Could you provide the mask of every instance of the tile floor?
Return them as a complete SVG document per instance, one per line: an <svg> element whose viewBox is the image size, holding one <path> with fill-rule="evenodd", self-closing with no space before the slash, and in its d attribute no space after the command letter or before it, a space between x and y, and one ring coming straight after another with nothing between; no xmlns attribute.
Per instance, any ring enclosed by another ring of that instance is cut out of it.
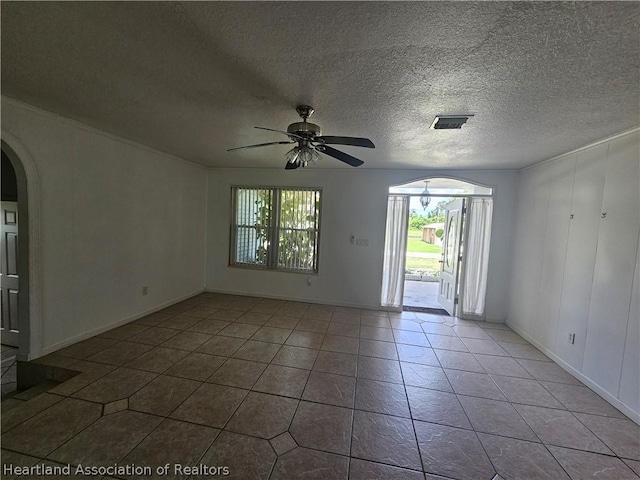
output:
<svg viewBox="0 0 640 480"><path fill-rule="evenodd" d="M2 412L2 462L17 465L150 465L216 466L229 468L229 479L403 479L470 479L637 479L640 472L640 428L505 326L463 321L448 317L407 312L400 314L214 294L201 295L37 360L41 363L81 371L72 379ZM182 470L172 478L198 478L204 472Z"/></svg>

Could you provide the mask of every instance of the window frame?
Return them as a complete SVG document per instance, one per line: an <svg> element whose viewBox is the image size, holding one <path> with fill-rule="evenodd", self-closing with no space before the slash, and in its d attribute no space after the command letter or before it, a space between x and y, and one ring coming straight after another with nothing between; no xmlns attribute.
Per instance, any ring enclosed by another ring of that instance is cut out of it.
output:
<svg viewBox="0 0 640 480"><path fill-rule="evenodd" d="M321 187L291 186L231 185L230 224L228 267L286 273L293 273L309 275L318 275L322 224L323 196L323 191ZM314 268L310 269L299 269L283 268L278 265L279 247L279 232L290 230L281 226L280 221L280 208L283 191L316 192L319 197L318 206L316 210L317 219L315 231ZM271 192L270 217L268 237L270 245L276 245L276 248L268 248L266 256L266 260L264 265L237 262L238 235L237 210L238 197L237 192L242 189L253 190L266 190Z"/></svg>

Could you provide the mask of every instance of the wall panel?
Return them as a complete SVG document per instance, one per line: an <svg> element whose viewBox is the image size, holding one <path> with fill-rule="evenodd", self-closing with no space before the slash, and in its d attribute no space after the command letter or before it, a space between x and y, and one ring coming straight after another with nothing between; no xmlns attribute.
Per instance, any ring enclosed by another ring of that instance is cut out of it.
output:
<svg viewBox="0 0 640 480"><path fill-rule="evenodd" d="M549 176L549 192L546 210L546 222L544 234L539 237L540 242L533 247L533 251L540 249L541 257L541 269L539 287L537 298L541 300L537 302L535 338L544 344L551 344L555 341L564 275L565 259L570 218L571 198L574 179L575 155L571 155L564 162L556 162L547 169Z"/></svg>
<svg viewBox="0 0 640 480"><path fill-rule="evenodd" d="M638 381L640 338L638 307L637 253L640 229L640 133L635 131L521 171L521 185L512 268L508 324L548 352L567 369L574 369L591 386L625 412L632 412L636 421L640 419ZM546 234L533 249L531 237L543 226ZM576 333L575 344L568 343L569 333ZM537 290L529 288L534 281L540 286ZM574 215L573 220L566 220L569 213ZM519 257L528 253L529 257L524 260ZM538 315L530 314L533 307Z"/></svg>
<svg viewBox="0 0 640 480"><path fill-rule="evenodd" d="M629 312L628 322L624 352L619 397L624 403L630 406L636 411L640 411L640 244L639 242L636 261L631 306Z"/></svg>
<svg viewBox="0 0 640 480"><path fill-rule="evenodd" d="M625 341L635 266L636 253L640 228L640 220L638 213L640 206L640 162L638 154L638 134L626 136L612 141L609 146L602 207L604 218L600 219L597 249L583 366L583 372L608 391L617 392L619 387L620 372Z"/></svg>
<svg viewBox="0 0 640 480"><path fill-rule="evenodd" d="M568 240L564 262L564 271L557 337L555 341L555 351L571 366L580 370L582 366L589 308L595 263L596 250L603 192L608 144L603 144L576 153L575 175L570 210L573 217L569 222ZM575 334L575 344L568 343L569 333ZM547 345L553 345L552 341Z"/></svg>

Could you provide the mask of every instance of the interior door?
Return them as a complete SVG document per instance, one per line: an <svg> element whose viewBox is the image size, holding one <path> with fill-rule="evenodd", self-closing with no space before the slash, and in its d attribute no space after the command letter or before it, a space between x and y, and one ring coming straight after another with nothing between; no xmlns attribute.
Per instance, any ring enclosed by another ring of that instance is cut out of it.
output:
<svg viewBox="0 0 640 480"><path fill-rule="evenodd" d="M19 280L17 268L18 260L18 202L1 202L1 207L0 264L1 315L1 343L7 345L18 346L18 314L18 308Z"/></svg>
<svg viewBox="0 0 640 480"><path fill-rule="evenodd" d="M462 230L462 216L464 203L464 199L457 199L448 203L445 207L445 230L443 240L443 251L440 266L440 276L438 298L439 304L451 315L455 315L456 300L459 278L460 250Z"/></svg>

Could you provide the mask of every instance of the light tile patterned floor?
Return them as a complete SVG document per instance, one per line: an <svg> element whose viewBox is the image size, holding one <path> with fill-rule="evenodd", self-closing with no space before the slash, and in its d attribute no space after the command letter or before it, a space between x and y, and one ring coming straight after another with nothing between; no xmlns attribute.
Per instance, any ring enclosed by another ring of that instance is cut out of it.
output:
<svg viewBox="0 0 640 480"><path fill-rule="evenodd" d="M47 356L36 362L81 371L80 375L2 413L2 462L19 465L56 464L110 465L114 463L158 466L168 464L229 466L231 479L432 479L444 478L477 480L499 478L553 479L584 478L637 479L640 472L640 428L505 326L419 313L388 314L384 312L206 293Z"/></svg>

